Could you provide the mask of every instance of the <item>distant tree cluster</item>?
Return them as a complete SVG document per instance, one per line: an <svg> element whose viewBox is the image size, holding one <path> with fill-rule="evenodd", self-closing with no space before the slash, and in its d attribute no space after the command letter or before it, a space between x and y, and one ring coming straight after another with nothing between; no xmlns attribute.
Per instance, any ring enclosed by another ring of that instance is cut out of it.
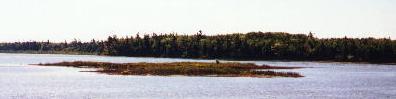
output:
<svg viewBox="0 0 396 99"><path fill-rule="evenodd" d="M30 42L0 43L0 50L5 51L22 51L26 50L39 51L69 51L76 52L93 53L102 55L117 56L171 57L186 58L228 59L255 59L259 60L276 59L299 60L321 60L344 61L386 62L396 62L396 41L386 38L377 39L373 38L340 38L320 39L316 38L310 33L309 35L301 34L291 34L280 32L252 32L245 34L230 34L210 36L203 35L201 31L194 35L178 35L173 33L169 34L161 34L159 35L154 33L150 35L147 34L142 36L138 34L133 37L124 37L110 36L107 40L103 41L81 42L76 40L70 43Z"/></svg>
<svg viewBox="0 0 396 99"><path fill-rule="evenodd" d="M102 50L104 42L103 41L99 42L93 40L90 42L82 42L78 40L75 39L74 41L67 43L69 42L57 43L53 43L49 41L43 42L32 41L26 42L3 43L0 43L0 52L30 52L30 51L47 53L48 52L55 52L66 53L70 52L83 53L87 53L98 54Z"/></svg>

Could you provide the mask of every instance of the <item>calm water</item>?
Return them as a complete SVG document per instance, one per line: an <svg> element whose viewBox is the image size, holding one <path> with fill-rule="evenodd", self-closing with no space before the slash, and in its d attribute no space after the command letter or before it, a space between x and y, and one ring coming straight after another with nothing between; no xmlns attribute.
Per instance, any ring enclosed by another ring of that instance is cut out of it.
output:
<svg viewBox="0 0 396 99"><path fill-rule="evenodd" d="M296 71L307 77L299 78L258 78L236 77L190 77L180 76L174 77L152 76L128 76L100 74L91 72L78 72L86 69L62 67L51 67L31 66L27 64L67 61L93 61L116 62L122 63L131 62L173 62L188 61L213 62L213 60L171 59L173 58L147 58L125 57L113 57L82 55L59 55L43 54L39 55L35 54L0 54L0 99L15 98L43 99L50 98L114 98L198 98L200 99L213 98L217 99L222 98L228 99L232 98L236 99L251 98L319 98L360 98L374 99L383 98L396 99L396 65L359 64L347 63L330 63L308 62L291 62L269 61L240 61L243 62L281 66L294 66L315 67L288 71Z"/></svg>

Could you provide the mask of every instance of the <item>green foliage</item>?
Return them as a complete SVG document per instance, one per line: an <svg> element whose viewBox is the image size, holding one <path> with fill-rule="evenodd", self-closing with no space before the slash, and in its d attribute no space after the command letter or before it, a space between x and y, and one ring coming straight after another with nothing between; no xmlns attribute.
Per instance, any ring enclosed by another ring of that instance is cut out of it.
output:
<svg viewBox="0 0 396 99"><path fill-rule="evenodd" d="M200 31L194 35L178 35L174 33L166 34L139 35L139 34L133 37L123 37L111 36L105 41L100 41L82 42L75 40L69 43L34 42L0 43L0 50L5 51L56 51L75 52L94 53L102 55L118 56L159 57L197 58L218 59L256 59L260 60L265 59L277 59L300 60L321 60L344 61L386 62L395 62L396 58L396 41L385 38L378 39L372 38L335 38L323 39L315 38L311 32L309 35L299 34L291 34L280 32L252 32L245 34L231 34L207 36Z"/></svg>

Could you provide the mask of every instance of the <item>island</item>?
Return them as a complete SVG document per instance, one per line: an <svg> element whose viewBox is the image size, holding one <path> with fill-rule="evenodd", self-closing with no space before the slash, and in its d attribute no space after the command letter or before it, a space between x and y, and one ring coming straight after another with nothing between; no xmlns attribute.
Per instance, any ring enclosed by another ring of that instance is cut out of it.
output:
<svg viewBox="0 0 396 99"><path fill-rule="evenodd" d="M258 65L251 63L242 63L230 62L218 63L220 62L215 63L197 62L181 62L159 63L147 63L143 62L139 63L115 63L103 62L81 61L76 61L72 62L45 63L34 64L32 65L47 66L63 66L67 67L88 68L96 68L95 72L110 74L121 75L145 75L168 76L176 75L193 76L221 77L256 77L260 78L281 77L295 77L293 78L301 77L305 77L299 73L293 72L278 72L272 70L279 69L298 69L304 67L284 67L278 66Z"/></svg>

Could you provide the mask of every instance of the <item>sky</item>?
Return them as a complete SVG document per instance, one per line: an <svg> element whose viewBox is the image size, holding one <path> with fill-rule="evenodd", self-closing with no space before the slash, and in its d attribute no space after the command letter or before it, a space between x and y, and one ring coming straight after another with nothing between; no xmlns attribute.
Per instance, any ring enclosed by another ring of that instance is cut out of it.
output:
<svg viewBox="0 0 396 99"><path fill-rule="evenodd" d="M243 33L255 31L272 32L306 33L313 32L318 38L345 37L343 36L360 38L365 37L388 38L396 39L396 0L0 0L0 42L28 41L32 40L41 41L47 40L54 41L70 41L77 38L83 41L88 41L93 38L98 39L104 39L111 35L126 36L136 35L136 33L144 34L160 33L194 34L201 29L205 34L210 35L232 33Z"/></svg>

